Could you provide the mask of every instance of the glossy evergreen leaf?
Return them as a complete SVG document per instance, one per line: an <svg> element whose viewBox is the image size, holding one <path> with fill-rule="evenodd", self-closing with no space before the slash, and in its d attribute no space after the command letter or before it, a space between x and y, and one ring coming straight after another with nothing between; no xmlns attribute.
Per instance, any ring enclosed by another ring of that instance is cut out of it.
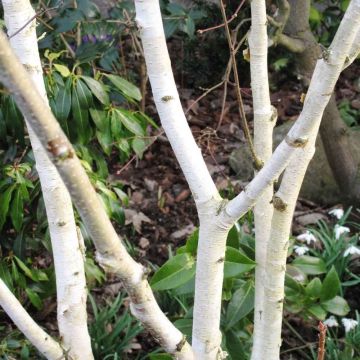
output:
<svg viewBox="0 0 360 360"><path fill-rule="evenodd" d="M112 136L116 142L122 135L122 122L120 118L121 116L119 112L115 110L116 111L112 111L110 120L111 124L111 132Z"/></svg>
<svg viewBox="0 0 360 360"><path fill-rule="evenodd" d="M253 281L249 280L240 287L240 288L236 290L231 299L227 308L226 315L226 319L225 330L227 331L239 321L252 311L254 307L254 290Z"/></svg>
<svg viewBox="0 0 360 360"><path fill-rule="evenodd" d="M243 253L238 250L231 247L226 247L225 259L224 268L224 278L235 277L245 272L249 271L255 267L256 263L249 258Z"/></svg>
<svg viewBox="0 0 360 360"><path fill-rule="evenodd" d="M197 228L188 238L186 241L186 251L194 256L196 255L197 251L199 236L199 229Z"/></svg>
<svg viewBox="0 0 360 360"><path fill-rule="evenodd" d="M16 231L20 231L23 222L24 212L23 198L22 195L20 188L19 187L15 190L11 204L11 207L10 214L13 225Z"/></svg>
<svg viewBox="0 0 360 360"><path fill-rule="evenodd" d="M55 113L58 120L62 123L67 122L71 107L71 79L68 79L65 84L65 87L61 87L58 92L55 98L55 103L56 111Z"/></svg>
<svg viewBox="0 0 360 360"><path fill-rule="evenodd" d="M14 186L9 186L4 192L0 193L0 231L3 227L4 223L5 223L8 212L11 199L13 190L14 190Z"/></svg>
<svg viewBox="0 0 360 360"><path fill-rule="evenodd" d="M100 82L90 77L86 76L81 76L81 78L85 81L87 85L90 89L93 95L104 105L109 105L110 103L109 96L104 87Z"/></svg>
<svg viewBox="0 0 360 360"><path fill-rule="evenodd" d="M169 259L153 276L150 283L153 290L164 290L173 289L178 287L184 284L192 278L195 274L195 263L194 258L190 255L186 253L177 255Z"/></svg>
<svg viewBox="0 0 360 360"><path fill-rule="evenodd" d="M138 120L133 116L131 112L123 109L115 109L114 112L116 112L120 120L127 129L134 134L141 137L145 135L145 133Z"/></svg>
<svg viewBox="0 0 360 360"><path fill-rule="evenodd" d="M38 294L31 289L30 288L26 288L25 291L27 295L28 296L30 301L34 307L38 310L40 310L43 306L42 300L40 298Z"/></svg>
<svg viewBox="0 0 360 360"><path fill-rule="evenodd" d="M142 96L140 91L139 88L134 85L121 77L116 75L106 74L104 74L115 86L118 90L126 96L132 99L139 101L141 100Z"/></svg>
<svg viewBox="0 0 360 360"><path fill-rule="evenodd" d="M78 80L77 85L73 87L72 94L72 112L75 122L74 126L73 131L75 131L75 135L81 144L85 144L89 142L91 137L91 128L89 123L88 112L89 107L88 104L88 100L84 92L84 88L81 84L80 80Z"/></svg>
<svg viewBox="0 0 360 360"><path fill-rule="evenodd" d="M132 142L132 148L138 157L141 159L146 148L146 143L144 139L140 138L134 138Z"/></svg>
<svg viewBox="0 0 360 360"><path fill-rule="evenodd" d="M89 111L90 111L90 115L98 130L102 132L109 132L110 130L110 123L109 118L106 111L100 110L94 108L90 108Z"/></svg>

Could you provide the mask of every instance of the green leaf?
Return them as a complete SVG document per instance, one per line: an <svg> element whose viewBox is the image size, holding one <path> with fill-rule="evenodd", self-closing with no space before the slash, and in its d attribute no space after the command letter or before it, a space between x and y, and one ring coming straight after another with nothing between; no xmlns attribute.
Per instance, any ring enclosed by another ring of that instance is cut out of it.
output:
<svg viewBox="0 0 360 360"><path fill-rule="evenodd" d="M305 293L305 290L303 285L298 281L293 278L290 274L286 273L285 276L285 287L286 287L300 293Z"/></svg>
<svg viewBox="0 0 360 360"><path fill-rule="evenodd" d="M323 282L322 288L320 296L320 300L321 302L329 300L335 297L338 293L340 289L341 285L340 280L334 266L333 266L327 274Z"/></svg>
<svg viewBox="0 0 360 360"><path fill-rule="evenodd" d="M102 84L94 79L90 77L86 76L81 76L81 80L82 78L84 80L94 96L104 105L108 105L110 104L109 97Z"/></svg>
<svg viewBox="0 0 360 360"><path fill-rule="evenodd" d="M14 289L13 279L10 272L8 267L6 263L5 262L0 260L0 277L5 283L10 290L13 291Z"/></svg>
<svg viewBox="0 0 360 360"><path fill-rule="evenodd" d="M87 282L92 282L95 280L100 284L104 282L106 277L105 276L105 275L99 266L95 263L93 259L91 258L86 257L86 260L84 264L85 274L86 274Z"/></svg>
<svg viewBox="0 0 360 360"><path fill-rule="evenodd" d="M181 331L184 335L186 335L188 342L191 338L192 334L192 329L193 319L191 318L185 318L183 319L179 319L174 322L175 327Z"/></svg>
<svg viewBox="0 0 360 360"><path fill-rule="evenodd" d="M188 238L186 241L186 251L194 256L196 255L197 251L199 235L199 229L197 228Z"/></svg>
<svg viewBox="0 0 360 360"><path fill-rule="evenodd" d="M156 354L149 354L149 359L152 360L171 360L173 359L171 355L164 353L160 353Z"/></svg>
<svg viewBox="0 0 360 360"><path fill-rule="evenodd" d="M10 214L13 225L15 229L15 230L19 232L23 223L24 211L22 192L21 192L20 188L17 188L14 195L12 200Z"/></svg>
<svg viewBox="0 0 360 360"><path fill-rule="evenodd" d="M321 274L326 272L326 266L323 260L319 258L305 255L302 256L297 258L292 262L292 265L298 268L304 272L305 274L312 275L316 275Z"/></svg>
<svg viewBox="0 0 360 360"><path fill-rule="evenodd" d="M135 138L132 142L132 148L138 157L141 159L146 148L146 143L143 139L139 138Z"/></svg>
<svg viewBox="0 0 360 360"><path fill-rule="evenodd" d="M80 143L84 144L88 143L91 137L91 128L89 122L88 115L88 111L89 107L87 104L87 100L84 94L84 89L82 85L78 85L81 83L80 80L77 83L76 87L73 87L72 94L72 109L73 115L75 122L75 127L74 131Z"/></svg>
<svg viewBox="0 0 360 360"><path fill-rule="evenodd" d="M53 64L53 65L58 72L64 77L69 77L71 74L70 70L64 65L58 64Z"/></svg>
<svg viewBox="0 0 360 360"><path fill-rule="evenodd" d="M192 18L191 17L187 17L185 20L184 29L185 33L190 37L193 37L195 32L195 24Z"/></svg>
<svg viewBox="0 0 360 360"><path fill-rule="evenodd" d="M318 319L321 320L325 320L327 312L323 307L317 304L313 304L315 305L312 305L307 308L308 312L314 316Z"/></svg>
<svg viewBox="0 0 360 360"><path fill-rule="evenodd" d="M89 111L90 111L90 115L98 130L102 132L109 132L110 128L110 125L109 118L106 111L100 110L94 108L90 108Z"/></svg>
<svg viewBox="0 0 360 360"><path fill-rule="evenodd" d="M39 296L39 295L29 288L26 288L25 290L29 298L29 299L34 306L39 310L43 307L43 304Z"/></svg>
<svg viewBox="0 0 360 360"><path fill-rule="evenodd" d="M316 277L310 281L307 285L305 289L305 291L306 295L312 298L316 299L320 297L320 295L322 288L322 284L319 278L317 277Z"/></svg>
<svg viewBox="0 0 360 360"><path fill-rule="evenodd" d="M121 138L122 134L122 122L118 111L113 111L111 114L111 120L110 118L111 124L111 132L112 136L115 140L116 141Z"/></svg>
<svg viewBox="0 0 360 360"><path fill-rule="evenodd" d="M143 98L142 97L140 90L136 86L124 79L116 75L106 74L104 74L113 84L117 88L126 96L135 100L139 101Z"/></svg>
<svg viewBox="0 0 360 360"><path fill-rule="evenodd" d="M244 254L238 250L231 247L226 247L225 261L224 266L224 278L235 277L242 273L249 271L255 267L256 263L249 258Z"/></svg>
<svg viewBox="0 0 360 360"><path fill-rule="evenodd" d="M7 214L8 214L9 206L11 200L11 196L14 189L14 186L11 186L7 188L6 191L1 194L0 195L0 230L1 230L5 222Z"/></svg>
<svg viewBox="0 0 360 360"><path fill-rule="evenodd" d="M245 283L238 289L236 290L231 299L227 308L226 315L226 323L225 330L227 331L239 321L252 311L254 307L254 289L253 284L251 280L250 280Z"/></svg>
<svg viewBox="0 0 360 360"><path fill-rule="evenodd" d="M230 247L232 247L236 249L239 249L240 246L239 235L238 231L235 225L230 229L230 230L228 234L226 245Z"/></svg>
<svg viewBox="0 0 360 360"><path fill-rule="evenodd" d="M168 260L153 276L150 283L153 290L164 290L173 289L178 287L184 284L192 278L195 274L195 263L194 259L191 255L187 254L180 254L173 257Z"/></svg>
<svg viewBox="0 0 360 360"><path fill-rule="evenodd" d="M343 298L339 296L335 296L335 297L327 301L323 302L321 304L324 309L329 312L335 315L342 316L343 316L347 315L350 310L350 308L346 300Z"/></svg>
<svg viewBox="0 0 360 360"><path fill-rule="evenodd" d="M14 256L15 259L17 263L20 268L24 273L24 274L32 280L34 281L38 281L39 280L36 273L31 271L31 269L29 269L25 263L21 261L18 257Z"/></svg>
<svg viewBox="0 0 360 360"><path fill-rule="evenodd" d="M114 112L118 112L117 113L119 119L128 130L134 134L141 137L145 135L145 133L138 120L133 116L131 112L123 109L115 109Z"/></svg>
<svg viewBox="0 0 360 360"><path fill-rule="evenodd" d="M119 225L124 225L125 223L125 217L124 210L120 205L118 201L114 201L113 199L109 198L109 202L111 211L111 218L116 221Z"/></svg>
<svg viewBox="0 0 360 360"><path fill-rule="evenodd" d="M55 98L56 114L57 119L61 122L63 122L67 121L70 112L71 106L71 78L66 81L65 87L60 87L58 92Z"/></svg>
<svg viewBox="0 0 360 360"><path fill-rule="evenodd" d="M230 330L225 333L226 349L229 354L230 355L232 360L239 360L248 359L249 356L247 354L244 349L243 343L240 339L240 338L235 332Z"/></svg>

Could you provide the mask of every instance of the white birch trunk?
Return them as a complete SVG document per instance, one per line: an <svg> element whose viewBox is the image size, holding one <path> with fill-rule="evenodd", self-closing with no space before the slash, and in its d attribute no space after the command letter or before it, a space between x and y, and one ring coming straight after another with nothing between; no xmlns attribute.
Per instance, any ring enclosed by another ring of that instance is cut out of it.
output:
<svg viewBox="0 0 360 360"><path fill-rule="evenodd" d="M249 37L251 82L253 101L254 123L254 146L256 155L264 165L269 160L272 154L272 138L276 115L275 110L271 105L269 89L267 56L268 52L267 20L265 0L253 0L251 3L251 28ZM256 256L255 283L254 329L253 342L253 348L252 357L256 356L256 352L262 348L260 332L263 308L265 276L266 249L270 232L273 209L271 202L273 195L273 187L269 186L259 198L254 208L255 226L255 252Z"/></svg>
<svg viewBox="0 0 360 360"><path fill-rule="evenodd" d="M221 333L219 329L220 317L224 259L227 234L233 223L230 219L222 220L223 202L208 171L200 150L193 137L182 108L172 71L164 33L159 4L158 0L135 0L136 12L136 18L142 41L150 81L156 106L164 129L182 169L192 192L195 200L200 220L199 242L197 256L192 342L195 359L215 359L223 356L220 346L221 342Z"/></svg>
<svg viewBox="0 0 360 360"><path fill-rule="evenodd" d="M3 83L12 93L22 113L26 115L28 121L62 178L80 214L97 250L97 260L104 269L119 276L131 298L130 308L132 312L145 326L153 335L167 352L174 354L177 359L193 359L192 350L180 331L168 320L157 304L150 287L146 279L147 273L143 266L137 263L130 257L110 221L93 187L73 149L50 110L39 95L37 91L33 89L33 85L24 68L18 61L12 52L4 35L0 31L0 78Z"/></svg>
<svg viewBox="0 0 360 360"><path fill-rule="evenodd" d="M284 296L284 286L286 267L286 263L290 231L297 198L308 166L315 152L315 143L321 119L321 115L317 118L309 141L303 149L299 149L297 153L291 160L285 171L280 187L274 197L274 213L272 221L270 238L267 248L265 288L265 292L262 316L263 320L260 327L261 347L252 352L252 359L257 360L261 360L265 358L271 360L277 360L280 358L281 336ZM341 61L349 61L346 55L349 51L351 53L356 45L356 38L352 37L354 42L351 47L347 42L343 48L341 42L348 36L348 32L340 28L331 47L332 49L336 48L339 53L342 53L342 59L337 58L333 59L339 62L336 66L341 65ZM360 24L360 2L358 1L357 8L348 10L353 12L355 25L359 30ZM352 23L344 18L343 22L347 21L349 26Z"/></svg>
<svg viewBox="0 0 360 360"><path fill-rule="evenodd" d="M271 232L267 248L266 271L265 291L262 317L263 317L259 334L262 340L262 347L253 354L253 359L258 360L265 358L271 360L278 360L280 356L282 321L284 297L284 285L289 238L293 216L299 192L309 163L315 151L316 134L304 149L301 149L298 156L294 157L286 169L282 180L280 188L275 195L274 200L274 213L272 221Z"/></svg>
<svg viewBox="0 0 360 360"><path fill-rule="evenodd" d="M50 231L56 275L57 297L57 316L60 335L65 349L70 349L69 355L74 359L93 360L90 337L88 333L86 305L87 293L82 252L79 245L71 200L69 195L56 169L52 164L43 148L28 123L27 124L29 135L36 162L36 167L39 175ZM47 97L43 80L42 68L38 51L35 20L14 36L10 37L32 18L36 15L29 0L2 0L6 25L10 39L10 43L20 61L26 68L42 98L47 102Z"/></svg>
<svg viewBox="0 0 360 360"><path fill-rule="evenodd" d="M291 159L301 148L305 147L311 137L314 133L314 129L318 129L321 118L325 108L334 90L335 85L341 71L360 27L360 0L352 0L341 23L334 39L328 51L325 51L322 59L319 59L315 68L305 100L303 109L298 119L285 138L278 146L269 160L254 179L250 183L243 192L229 202L225 209L228 216L235 219L241 217L251 207L255 204L256 200L263 192L267 188L278 178Z"/></svg>
<svg viewBox="0 0 360 360"><path fill-rule="evenodd" d="M4 282L0 279L0 305L20 330L39 351L49 360L58 360L63 358L64 352L60 345L38 326L22 306L13 294L7 287Z"/></svg>

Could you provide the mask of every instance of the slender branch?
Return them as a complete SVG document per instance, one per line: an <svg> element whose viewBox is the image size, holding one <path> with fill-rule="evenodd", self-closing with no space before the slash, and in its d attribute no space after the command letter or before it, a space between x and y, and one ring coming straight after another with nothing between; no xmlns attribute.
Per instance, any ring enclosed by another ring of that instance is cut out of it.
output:
<svg viewBox="0 0 360 360"><path fill-rule="evenodd" d="M277 148L268 163L261 169L259 173L250 183L244 191L228 203L226 210L227 214L236 219L248 211L254 204L256 200L279 176L298 149L305 146L311 135L318 127L325 108L332 94L337 80L346 60L348 54L360 28L360 0L353 0L350 4L346 12L326 57L318 60L305 100L303 109L297 121L288 134L285 139Z"/></svg>
<svg viewBox="0 0 360 360"><path fill-rule="evenodd" d="M0 79L11 91L21 111L26 117L48 155L56 167L74 202L97 249L97 260L104 269L119 276L130 296L131 301L130 306L132 312L158 340L165 350L184 360L193 359L191 347L184 339L183 335L166 317L157 304L146 278L147 274L143 266L137 263L131 258L113 227L85 171L76 155L74 150L49 109L36 91L24 68L15 57L11 50L4 34L0 31Z"/></svg>
<svg viewBox="0 0 360 360"><path fill-rule="evenodd" d="M15 324L29 340L47 359L54 360L58 360L64 358L64 352L60 345L36 324L31 317L1 279L0 280L0 305Z"/></svg>
<svg viewBox="0 0 360 360"><path fill-rule="evenodd" d="M246 0L242 0L242 1L237 8L233 14L227 21L225 17L225 22L221 24L205 29L200 29L197 31L200 35L206 32L210 31L224 27L226 23L228 24L232 22L235 18L236 19L239 12Z"/></svg>
<svg viewBox="0 0 360 360"><path fill-rule="evenodd" d="M238 104L238 108L241 120L242 127L244 134L249 146L250 152L252 156L253 162L256 169L260 169L262 165L261 160L259 160L255 152L254 146L251 137L247 122L240 88L239 77L236 60L235 54L235 50L231 36L226 16L225 8L222 0L220 0L220 6L225 28L228 43L230 51L232 66L236 88L235 86Z"/></svg>

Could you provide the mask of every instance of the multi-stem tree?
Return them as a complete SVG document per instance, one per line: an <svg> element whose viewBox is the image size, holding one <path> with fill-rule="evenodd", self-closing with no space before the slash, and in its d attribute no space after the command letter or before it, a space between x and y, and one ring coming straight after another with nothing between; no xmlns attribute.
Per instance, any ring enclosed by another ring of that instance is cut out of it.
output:
<svg viewBox="0 0 360 360"><path fill-rule="evenodd" d="M208 171L200 150L192 135L183 111L173 76L165 39L158 0L135 0L138 26L155 103L164 129L194 197L200 221L199 243L198 247L193 327L193 340L191 345L166 317L156 302L147 280L147 271L130 257L114 229L70 143L41 95L34 88L34 80L38 89L42 80L38 77L32 81L27 73L32 71L34 65L28 61L38 56L35 44L34 22L30 22L22 31L27 34L32 32L33 45L25 47L27 39L11 43L19 58L14 55L4 34L0 33L0 80L12 93L28 124L41 144L40 151L46 154L55 166L83 220L96 248L98 263L108 272L119 276L129 294L131 311L169 353L180 359L216 360L226 357L221 347L220 317L225 248L228 231L249 209L255 206L256 248L257 255L255 321L253 359L279 359L287 245L295 202L308 164L314 152L314 145L323 112L333 92L338 76L360 50L360 45L355 40L360 30L360 0L352 0L330 48L325 51L317 62L304 102L304 107L296 123L276 150L271 154L273 128L275 113L270 104L267 75L267 20L264 0L253 0L251 4L252 22L249 38L252 86L254 99L255 149L258 159L258 172L245 190L230 201L221 197ZM63 344L50 338L29 316L0 280L0 304L21 330L48 359L64 358L83 359L80 346L62 337ZM284 175L279 190L273 196L273 184L284 171ZM14 16L8 6L9 16L7 21L10 32ZM22 46L33 55L27 58L17 48ZM64 269L68 266L69 258L62 258ZM70 276L69 283L79 275L74 271ZM22 3L28 8L29 0L11 2ZM54 248L55 258L63 250ZM62 277L61 267L56 277ZM85 328L83 334L86 340L87 332ZM38 73L38 59L35 67ZM60 305L58 311L64 311ZM70 306L67 312L74 310Z"/></svg>

